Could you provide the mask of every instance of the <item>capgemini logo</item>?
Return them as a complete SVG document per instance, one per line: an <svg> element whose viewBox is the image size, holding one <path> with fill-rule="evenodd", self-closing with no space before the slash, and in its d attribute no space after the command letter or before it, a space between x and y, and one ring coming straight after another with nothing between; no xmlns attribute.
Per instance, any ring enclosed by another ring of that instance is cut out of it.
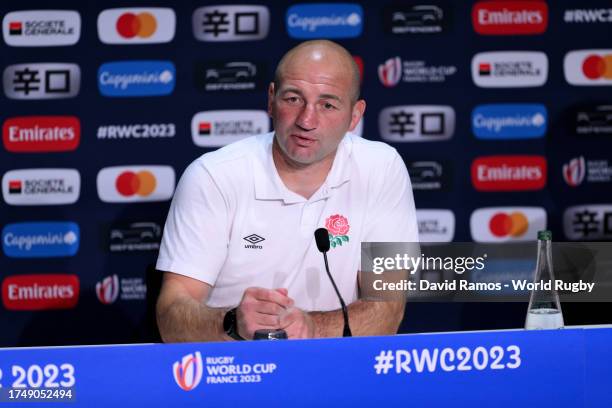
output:
<svg viewBox="0 0 612 408"><path fill-rule="evenodd" d="M347 17L346 21L348 24L349 25L354 26L359 26L357 25L361 24L361 17L356 13L352 13Z"/></svg>
<svg viewBox="0 0 612 408"><path fill-rule="evenodd" d="M159 79L161 83L167 84L171 82L174 78L174 77L171 71L167 70L165 70L160 74Z"/></svg>
<svg viewBox="0 0 612 408"><path fill-rule="evenodd" d="M118 276L115 274L105 278L100 282L96 283L96 294L99 300L103 304L111 304L115 302L118 296L119 292L119 283Z"/></svg>
<svg viewBox="0 0 612 408"><path fill-rule="evenodd" d="M385 87L392 87L396 86L399 82L401 78L402 74L402 63L400 57L397 57L388 59L384 64L379 65L378 70L378 75L381 82Z"/></svg>
<svg viewBox="0 0 612 408"><path fill-rule="evenodd" d="M64 243L68 245L72 245L78 241L78 237L77 236L73 231L70 231L66 233L63 238Z"/></svg>
<svg viewBox="0 0 612 408"><path fill-rule="evenodd" d="M185 391L191 391L197 387L201 380L203 372L203 366L201 352L196 352L183 356L182 360L174 363L172 369L174 378L178 386Z"/></svg>

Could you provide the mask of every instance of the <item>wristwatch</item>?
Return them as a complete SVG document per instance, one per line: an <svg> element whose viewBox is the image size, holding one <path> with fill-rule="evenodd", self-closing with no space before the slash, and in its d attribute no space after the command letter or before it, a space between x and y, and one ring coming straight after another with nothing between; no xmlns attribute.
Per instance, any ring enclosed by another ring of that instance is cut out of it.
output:
<svg viewBox="0 0 612 408"><path fill-rule="evenodd" d="M226 334L230 337L236 340L246 340L238 334L237 325L237 321L236 314L237 308L233 308L227 312L224 317L223 324L223 328Z"/></svg>

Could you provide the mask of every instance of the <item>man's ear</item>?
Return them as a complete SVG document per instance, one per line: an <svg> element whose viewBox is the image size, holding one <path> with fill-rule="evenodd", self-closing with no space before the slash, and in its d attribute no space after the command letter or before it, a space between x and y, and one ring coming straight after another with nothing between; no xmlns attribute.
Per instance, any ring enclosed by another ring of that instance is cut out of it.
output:
<svg viewBox="0 0 612 408"><path fill-rule="evenodd" d="M362 99L357 101L354 105L352 109L350 126L349 127L349 131L353 131L363 116L364 112L365 112L366 104L365 100Z"/></svg>
<svg viewBox="0 0 612 408"><path fill-rule="evenodd" d="M272 111L275 93L274 81L269 84L268 91L268 104L267 108L268 114L271 118L272 114Z"/></svg>

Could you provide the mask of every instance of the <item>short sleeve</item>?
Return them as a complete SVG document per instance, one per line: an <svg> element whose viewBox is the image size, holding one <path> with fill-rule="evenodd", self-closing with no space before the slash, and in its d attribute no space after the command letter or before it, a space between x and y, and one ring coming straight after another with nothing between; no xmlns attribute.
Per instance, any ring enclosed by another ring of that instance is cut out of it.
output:
<svg viewBox="0 0 612 408"><path fill-rule="evenodd" d="M163 271L169 271L203 281L213 286L227 256L229 235L228 207L227 201L201 160L197 160L186 169L177 186L166 221L158 258L156 268Z"/></svg>
<svg viewBox="0 0 612 408"><path fill-rule="evenodd" d="M382 180L378 183L381 187L377 192L367 218L362 242L418 242L418 227L416 217L416 211L410 179L405 164L395 149L388 166L380 176Z"/></svg>

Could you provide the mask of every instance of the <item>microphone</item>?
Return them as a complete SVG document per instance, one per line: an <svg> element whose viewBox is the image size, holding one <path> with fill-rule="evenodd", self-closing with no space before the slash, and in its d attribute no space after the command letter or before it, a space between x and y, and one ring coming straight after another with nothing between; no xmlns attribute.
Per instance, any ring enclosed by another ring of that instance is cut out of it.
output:
<svg viewBox="0 0 612 408"><path fill-rule="evenodd" d="M343 337L352 337L352 335L349 324L348 313L345 303L342 297L330 272L326 253L330 248L329 234L327 228L318 228L314 233L315 241L318 249L323 255L325 264L325 268L328 276L332 284L338 298L340 302L344 321Z"/></svg>

